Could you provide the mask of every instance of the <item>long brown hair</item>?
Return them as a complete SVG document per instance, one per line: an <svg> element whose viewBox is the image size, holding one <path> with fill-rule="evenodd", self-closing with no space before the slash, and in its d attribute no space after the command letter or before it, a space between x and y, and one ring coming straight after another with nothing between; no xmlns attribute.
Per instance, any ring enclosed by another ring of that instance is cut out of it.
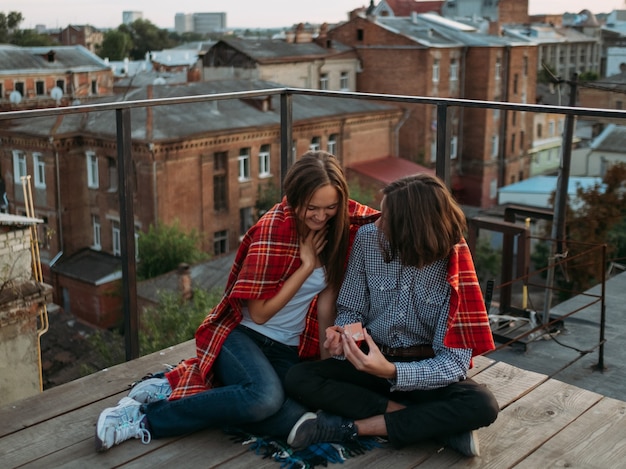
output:
<svg viewBox="0 0 626 469"><path fill-rule="evenodd" d="M388 244L380 241L387 263L398 257L403 264L418 267L422 267L449 255L454 245L460 242L466 227L466 218L460 207L456 202L448 189L439 178L426 174L417 174L399 179L391 183L382 190L384 194L381 225Z"/></svg>
<svg viewBox="0 0 626 469"><path fill-rule="evenodd" d="M336 189L339 198L337 214L328 223L328 241L320 257L326 268L326 279L328 284L339 290L343 278L345 258L347 254L349 235L348 186L344 173L336 157L325 151L309 151L293 164L285 176L283 187L288 202L295 212L299 213L308 206L313 195L317 190L325 186L330 185ZM305 235L305 223L297 216L298 236Z"/></svg>

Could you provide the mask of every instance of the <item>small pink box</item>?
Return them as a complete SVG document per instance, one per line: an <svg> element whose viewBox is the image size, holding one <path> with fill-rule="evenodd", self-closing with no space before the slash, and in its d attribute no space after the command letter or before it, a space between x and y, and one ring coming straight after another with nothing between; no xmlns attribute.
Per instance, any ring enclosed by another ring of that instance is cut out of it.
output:
<svg viewBox="0 0 626 469"><path fill-rule="evenodd" d="M361 323L352 323L344 326L344 330L347 335L351 336L356 343L360 345L364 338L363 328Z"/></svg>

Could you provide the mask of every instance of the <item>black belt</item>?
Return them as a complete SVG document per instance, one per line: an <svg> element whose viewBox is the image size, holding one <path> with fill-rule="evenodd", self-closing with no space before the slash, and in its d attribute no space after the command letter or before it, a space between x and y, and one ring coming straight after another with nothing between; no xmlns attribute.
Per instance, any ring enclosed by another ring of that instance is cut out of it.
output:
<svg viewBox="0 0 626 469"><path fill-rule="evenodd" d="M432 346L428 345L417 345L409 347L395 348L377 344L382 354L388 357L407 358L418 358L420 359L431 358L435 356Z"/></svg>

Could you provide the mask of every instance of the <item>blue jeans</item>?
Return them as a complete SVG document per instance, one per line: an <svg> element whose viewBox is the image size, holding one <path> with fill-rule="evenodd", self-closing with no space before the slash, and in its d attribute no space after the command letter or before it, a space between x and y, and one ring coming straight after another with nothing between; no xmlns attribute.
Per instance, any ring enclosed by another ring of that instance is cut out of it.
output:
<svg viewBox="0 0 626 469"><path fill-rule="evenodd" d="M242 326L238 326L226 339L213 367L217 380L223 385L200 393L174 401L165 400L143 405L141 409L147 417L152 436L158 438L178 435L212 427L238 427L256 434L280 437L286 437L293 425L307 411L304 407L285 396L283 381L288 369L299 361L296 348L284 345Z"/></svg>

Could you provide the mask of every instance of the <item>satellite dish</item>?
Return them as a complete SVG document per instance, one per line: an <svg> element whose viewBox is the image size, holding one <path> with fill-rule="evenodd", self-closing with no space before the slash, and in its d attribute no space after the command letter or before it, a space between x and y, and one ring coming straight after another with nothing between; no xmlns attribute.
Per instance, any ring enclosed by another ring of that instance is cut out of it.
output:
<svg viewBox="0 0 626 469"><path fill-rule="evenodd" d="M10 102L14 104L18 104L21 102L22 98L22 96L20 92L18 91L12 91L10 94L9 98Z"/></svg>
<svg viewBox="0 0 626 469"><path fill-rule="evenodd" d="M158 77L153 80L153 85L164 85L167 83L165 79L162 77Z"/></svg>
<svg viewBox="0 0 626 469"><path fill-rule="evenodd" d="M50 92L50 96L58 103L61 99L63 96L63 92L61 88L57 86L56 86L52 88Z"/></svg>

